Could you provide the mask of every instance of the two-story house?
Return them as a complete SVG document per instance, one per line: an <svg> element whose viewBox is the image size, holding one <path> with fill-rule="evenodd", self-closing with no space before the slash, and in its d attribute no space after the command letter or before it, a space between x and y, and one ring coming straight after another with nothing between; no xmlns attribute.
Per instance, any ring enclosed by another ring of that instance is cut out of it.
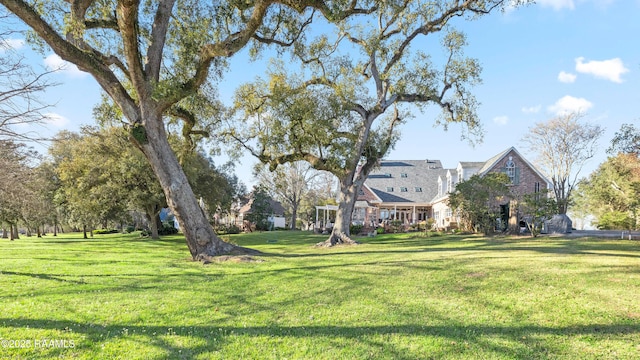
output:
<svg viewBox="0 0 640 360"><path fill-rule="evenodd" d="M439 160L381 160L379 167L369 175L358 198L358 203L354 212L354 222L364 224L368 227L391 220L399 220L406 225L417 223L432 217L438 228L456 227L456 220L447 200L450 193L454 191L457 183L468 179L475 174L482 176L491 172L504 172L509 176L512 193L517 196L552 188L550 181L515 149L512 147L483 162L459 162L455 168L445 170ZM517 214L509 209L509 204L505 203L502 208L505 221L518 221Z"/></svg>

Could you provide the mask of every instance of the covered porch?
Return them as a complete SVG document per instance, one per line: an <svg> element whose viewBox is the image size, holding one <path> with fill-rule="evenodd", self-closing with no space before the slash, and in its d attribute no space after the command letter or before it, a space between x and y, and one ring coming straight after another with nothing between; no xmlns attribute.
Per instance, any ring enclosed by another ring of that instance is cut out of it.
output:
<svg viewBox="0 0 640 360"><path fill-rule="evenodd" d="M414 225L426 220L432 216L432 206L429 204L414 204L392 203L387 203L383 204L380 204L378 209L379 213L378 223L382 223L394 221L400 221L404 225Z"/></svg>
<svg viewBox="0 0 640 360"><path fill-rule="evenodd" d="M315 206L316 210L316 220L314 224L314 232L327 232L331 230L335 221L335 217L338 209L338 205L319 205Z"/></svg>

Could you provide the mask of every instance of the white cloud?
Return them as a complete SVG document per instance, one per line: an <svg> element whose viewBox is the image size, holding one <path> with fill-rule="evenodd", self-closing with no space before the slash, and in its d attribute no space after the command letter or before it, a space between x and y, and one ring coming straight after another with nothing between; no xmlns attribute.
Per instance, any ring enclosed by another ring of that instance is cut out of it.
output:
<svg viewBox="0 0 640 360"><path fill-rule="evenodd" d="M550 7L554 9L552 10L558 11L563 9L564 8L570 9L571 10L575 9L575 4L573 0L537 0L536 3L539 4L544 7Z"/></svg>
<svg viewBox="0 0 640 360"><path fill-rule="evenodd" d="M528 114L534 114L540 112L541 108L541 105L536 105L538 106L524 107L521 109L523 113Z"/></svg>
<svg viewBox="0 0 640 360"><path fill-rule="evenodd" d="M69 120L61 115L54 113L48 113L44 115L46 119L45 122L46 123L53 126L58 128L62 128L69 124Z"/></svg>
<svg viewBox="0 0 640 360"><path fill-rule="evenodd" d="M45 58L44 62L46 67L50 70L60 70L64 73L72 77L83 77L87 75L87 73L80 71L75 65L68 62L62 59L56 54L51 54Z"/></svg>
<svg viewBox="0 0 640 360"><path fill-rule="evenodd" d="M616 58L608 60L584 62L584 57L575 58L576 66L576 71L583 73L590 74L598 78L609 80L613 82L620 83L622 82L621 75L629 71L624 65L620 58Z"/></svg>
<svg viewBox="0 0 640 360"><path fill-rule="evenodd" d="M508 123L509 119L507 116L498 116L493 119L493 122L499 125L505 125Z"/></svg>
<svg viewBox="0 0 640 360"><path fill-rule="evenodd" d="M9 38L11 39L0 39L0 52L1 52L7 49L18 49L22 48L25 44L25 41L22 39L13 39Z"/></svg>
<svg viewBox="0 0 640 360"><path fill-rule="evenodd" d="M548 107L549 111L557 115L562 115L573 112L585 112L592 108L593 104L589 101L583 98L578 98L567 95L558 100L555 104Z"/></svg>
<svg viewBox="0 0 640 360"><path fill-rule="evenodd" d="M575 82L577 76L574 74L569 73L562 71L558 74L558 79L560 82L567 83L571 83Z"/></svg>

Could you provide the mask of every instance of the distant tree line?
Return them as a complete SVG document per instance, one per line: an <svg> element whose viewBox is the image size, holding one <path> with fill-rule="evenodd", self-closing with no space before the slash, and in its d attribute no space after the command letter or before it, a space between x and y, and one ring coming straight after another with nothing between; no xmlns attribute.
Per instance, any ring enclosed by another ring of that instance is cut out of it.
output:
<svg viewBox="0 0 640 360"><path fill-rule="evenodd" d="M141 223L136 224L136 214L141 214L147 229L152 238L157 238L170 225L159 223L160 210L167 207L166 199L158 181L141 152L129 146L128 134L120 127L85 127L79 133L64 131L56 135L50 147L48 156L39 155L23 144L6 139L0 140L0 166L4 171L0 172L0 221L7 237L16 238L19 225L29 234L41 234L46 225L55 233L61 229L82 229L86 232L98 228L120 228L124 226L143 227ZM201 150L196 150L181 156L181 164L196 195L206 206L202 208L213 218L213 213L230 211L232 203L246 192L243 185L225 168L216 167L212 160ZM175 136L170 139L176 148L182 146L180 137Z"/></svg>

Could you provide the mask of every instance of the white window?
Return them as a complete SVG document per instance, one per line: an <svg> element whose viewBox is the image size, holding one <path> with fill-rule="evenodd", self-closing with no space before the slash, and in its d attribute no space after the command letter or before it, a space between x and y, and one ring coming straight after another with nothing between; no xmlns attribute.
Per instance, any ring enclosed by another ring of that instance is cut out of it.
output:
<svg viewBox="0 0 640 360"><path fill-rule="evenodd" d="M517 173L515 163L513 160L512 156L510 156L508 161L506 162L505 167L505 172L508 177L509 177L511 185L512 184L517 184L517 180L516 175Z"/></svg>

